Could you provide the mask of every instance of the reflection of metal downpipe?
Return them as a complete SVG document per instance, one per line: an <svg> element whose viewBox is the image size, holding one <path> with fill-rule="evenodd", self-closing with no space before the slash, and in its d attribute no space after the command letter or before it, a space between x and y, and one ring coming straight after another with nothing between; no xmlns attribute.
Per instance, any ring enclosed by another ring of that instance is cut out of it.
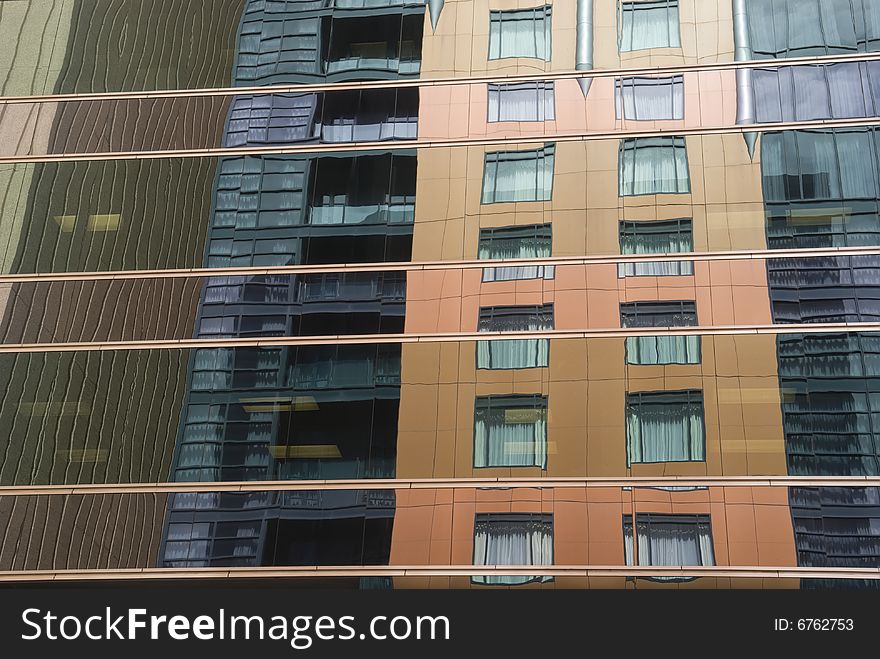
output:
<svg viewBox="0 0 880 659"><path fill-rule="evenodd" d="M441 12L444 6L445 0L426 0L429 7L429 13L433 30L435 31L440 17Z"/></svg>
<svg viewBox="0 0 880 659"><path fill-rule="evenodd" d="M576 70L593 70L593 43L594 39L593 30L593 0L577 0L576 59ZM585 98L588 94L593 78L578 78L578 82Z"/></svg>
<svg viewBox="0 0 880 659"><path fill-rule="evenodd" d="M756 108L752 78L752 69L736 69L737 125L756 125ZM746 5L746 0L732 0L735 54L735 62L748 61L752 59L752 54L748 29L748 19ZM753 159L758 136L758 132L744 132L743 136L749 152L750 159Z"/></svg>

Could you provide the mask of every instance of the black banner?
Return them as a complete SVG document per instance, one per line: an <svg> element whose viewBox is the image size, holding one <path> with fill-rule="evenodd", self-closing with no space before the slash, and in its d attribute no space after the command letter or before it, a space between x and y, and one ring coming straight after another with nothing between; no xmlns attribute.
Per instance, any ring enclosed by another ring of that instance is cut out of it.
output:
<svg viewBox="0 0 880 659"><path fill-rule="evenodd" d="M237 657L250 653L260 657L337 657L359 652L386 657L450 657L452 653L486 652L514 657L603 653L614 647L616 652L670 652L677 656L701 656L718 651L845 651L869 646L877 634L877 590L633 590L403 590L399 591L289 588L280 580L270 585L191 582L175 584L92 584L0 586L0 647L5 657L49 656L72 653L76 656L125 658L138 657Z"/></svg>

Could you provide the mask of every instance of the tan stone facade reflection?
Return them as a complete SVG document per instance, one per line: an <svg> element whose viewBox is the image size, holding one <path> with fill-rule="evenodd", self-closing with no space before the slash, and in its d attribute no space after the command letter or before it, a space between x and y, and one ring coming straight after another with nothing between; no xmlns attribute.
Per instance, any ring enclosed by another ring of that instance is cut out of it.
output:
<svg viewBox="0 0 880 659"><path fill-rule="evenodd" d="M772 336L707 336L702 338L702 364L658 366L625 365L624 339L552 340L548 368L501 370L475 369L476 343L420 344L403 345L397 476L402 479L447 476L459 478L534 477L712 476L783 475L787 474L780 396L776 367L775 342ZM627 465L626 454L625 404L627 392L675 391L690 389L703 390L706 448L706 461ZM474 468L474 406L477 395L539 394L547 397L547 467Z"/></svg>
<svg viewBox="0 0 880 659"><path fill-rule="evenodd" d="M421 74L425 78L542 73L574 70L576 63L576 41L577 3L573 0L446 0L436 30L432 30L426 18ZM598 69L687 65L733 61L734 52L732 4L729 0L679 0L680 48L655 48L630 52L618 53L618 22L619 2L615 0L595 0L593 16L594 67ZM549 61L527 58L489 59L489 10L508 10L533 8L549 4L552 8L552 51Z"/></svg>
<svg viewBox="0 0 880 659"><path fill-rule="evenodd" d="M626 365L624 339L553 340L547 369L477 370L475 344L403 345L398 477L422 477L435 472L458 476L635 476L787 474L775 341L773 336L705 336L699 365ZM552 257L620 254L619 222L692 218L694 252L767 249L759 153L752 160L741 135L705 135L685 137L690 181L689 193L621 196L618 183L619 140L556 144L552 194L549 201L482 204L481 197L486 148L433 149L420 151L413 260L477 259L480 229L541 224L552 226ZM699 325L772 325L765 261L759 260L694 262L691 276L621 276L617 263L556 267L554 278L483 282L482 270L413 272L408 274L406 331L475 332L481 307L552 304L555 330L620 327L621 302L693 300ZM706 431L706 461L626 465L625 401L627 392L702 390ZM479 468L473 467L474 401L478 395L539 394L548 397L547 467ZM535 149L535 144L511 145L510 150Z"/></svg>
<svg viewBox="0 0 880 659"><path fill-rule="evenodd" d="M710 519L714 564L720 566L780 567L797 564L794 537L786 489L767 487L710 488L701 490L673 492L644 488L596 488L529 489L525 488L499 489L412 490L398 493L390 561L392 565L464 565L473 563L475 515L491 513L545 514L552 519L554 565L620 566L625 564L623 521L624 515L657 514L706 516ZM613 588L676 587L718 587L714 579L675 584L653 582L648 579L609 578L605 587ZM471 584L469 577L438 578L426 577L406 581L406 587L431 587L435 581L450 582L436 587L498 587ZM517 587L555 588L554 581ZM775 581L771 587L797 587L796 583ZM569 586L588 587L587 579L573 580Z"/></svg>

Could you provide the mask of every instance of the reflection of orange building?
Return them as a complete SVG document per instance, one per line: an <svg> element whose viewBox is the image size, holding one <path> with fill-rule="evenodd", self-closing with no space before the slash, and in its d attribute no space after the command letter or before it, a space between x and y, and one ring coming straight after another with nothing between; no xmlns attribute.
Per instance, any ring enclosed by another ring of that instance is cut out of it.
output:
<svg viewBox="0 0 880 659"><path fill-rule="evenodd" d="M664 120L635 120L616 116L615 84L621 79L610 76L596 76L585 98L577 79L556 80L553 86L554 114L545 121L489 121L489 91L485 83L421 87L420 93L420 111L418 133L420 139L469 138L515 138L521 136L581 134L625 130L646 130L669 131L734 125L736 118L736 79L734 70L692 72L681 74L683 79L683 118Z"/></svg>
<svg viewBox="0 0 880 659"><path fill-rule="evenodd" d="M619 277L617 264L556 267L554 279L537 278L507 281L483 282L480 269L408 272L406 331L410 333L455 332L476 332L480 307L553 304L556 330L608 329L620 327L619 304L640 301L695 300L700 325L750 325L771 324L770 301L767 292L766 269L763 260L739 261L702 261L694 263L694 275Z"/></svg>
<svg viewBox="0 0 880 659"><path fill-rule="evenodd" d="M476 346L475 342L403 345L397 471L398 478L549 477L698 476L786 475L784 440L773 336L707 336L702 338L702 363L693 365L625 365L623 338L551 340L549 368L498 370L475 369ZM627 392L703 390L705 433L705 461L668 462L627 466L625 405ZM479 396L537 393L547 397L547 468L534 466L512 467L474 467L475 401Z"/></svg>
<svg viewBox="0 0 880 659"><path fill-rule="evenodd" d="M577 64L577 7L580 2L551 0L446 0L435 29L426 29L423 41L421 77L426 78L490 75L538 74L575 69ZM592 4L593 65L595 69L611 69L623 67L657 67L734 61L732 3L728 0L678 0L680 47L656 48L627 52L618 50L619 31L618 12L620 3L609 0L596 0ZM552 51L548 60L517 57L489 60L490 10L510 10L531 8L544 4L552 7Z"/></svg>
<svg viewBox="0 0 880 659"><path fill-rule="evenodd" d="M474 521L477 515L492 513L544 514L552 520L553 561L556 565L577 566L622 566L626 564L623 519L627 515L707 516L711 529L712 564L721 566L786 567L796 565L794 537L785 488L761 487L710 488L702 490L673 492L643 488L629 490L599 487L543 489L522 488L492 490L463 488L452 490L410 490L398 492L390 561L391 565L472 565L474 552ZM432 577L406 582L406 587L428 587ZM607 587L625 587L627 578L617 577L608 580ZM453 587L467 587L470 580L466 577L451 579ZM641 587L652 583L641 579L634 585ZM701 580L690 582L695 587L701 587ZM554 587L553 582L545 582L544 587Z"/></svg>
<svg viewBox="0 0 880 659"><path fill-rule="evenodd" d="M403 345L398 477L540 476L785 475L786 469L774 340L772 336L704 336L698 363L657 365L627 364L624 339L551 340L547 368L496 370L477 368L475 344ZM555 144L551 190L545 200L484 203L484 161L493 148L432 149L420 151L413 261L480 258L481 231L505 227L550 226L552 257L621 254L623 222L647 226L653 222L689 218L692 232L689 252L767 249L759 154L752 160L740 135L702 135L683 138L688 167L686 192L626 195L619 182L621 140ZM630 276L615 263L557 266L552 276L484 282L483 270L428 270L408 273L406 332L477 332L481 308L552 304L554 330L621 328L621 305L633 302L692 301L698 326L772 324L765 263L760 260L696 261L680 275ZM628 393L701 390L705 428L705 459L627 465L626 402ZM545 466L477 467L474 460L475 402L479 397L536 393L547 399L547 457ZM543 143L507 146L512 152L540 148Z"/></svg>

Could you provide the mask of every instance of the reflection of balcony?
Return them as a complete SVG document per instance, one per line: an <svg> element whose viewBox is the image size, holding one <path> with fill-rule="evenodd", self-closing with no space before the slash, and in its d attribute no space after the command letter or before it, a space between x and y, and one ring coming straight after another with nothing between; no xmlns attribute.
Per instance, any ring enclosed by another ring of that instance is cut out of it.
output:
<svg viewBox="0 0 880 659"><path fill-rule="evenodd" d="M372 387L378 385L400 385L400 365L399 354L380 357L378 361L368 356L361 359L325 360L309 363L298 363L291 374L291 386L301 390L349 388L354 387Z"/></svg>
<svg viewBox="0 0 880 659"><path fill-rule="evenodd" d="M345 303L368 302L406 302L406 282L404 273L388 273L383 276L372 274L359 275L332 274L302 277L298 294L298 301L302 303L323 302Z"/></svg>
<svg viewBox="0 0 880 659"><path fill-rule="evenodd" d="M344 204L317 206L310 208L308 222L312 225L347 225L370 224L412 224L414 220L414 203L402 203L362 205L348 205Z"/></svg>
<svg viewBox="0 0 880 659"><path fill-rule="evenodd" d="M341 456L335 459L329 458L314 458L310 459L299 457L294 454L293 459L285 459L285 457L275 457L278 461L273 477L283 480L314 480L337 479L366 478L393 478L396 470L396 458L387 458L357 457L345 459ZM280 446L274 446L270 448L277 456L294 447Z"/></svg>
<svg viewBox="0 0 880 659"><path fill-rule="evenodd" d="M394 57L370 57L352 56L327 62L327 73L335 73L355 71L395 71L402 75L411 75L418 74L420 69L420 60L404 60Z"/></svg>

